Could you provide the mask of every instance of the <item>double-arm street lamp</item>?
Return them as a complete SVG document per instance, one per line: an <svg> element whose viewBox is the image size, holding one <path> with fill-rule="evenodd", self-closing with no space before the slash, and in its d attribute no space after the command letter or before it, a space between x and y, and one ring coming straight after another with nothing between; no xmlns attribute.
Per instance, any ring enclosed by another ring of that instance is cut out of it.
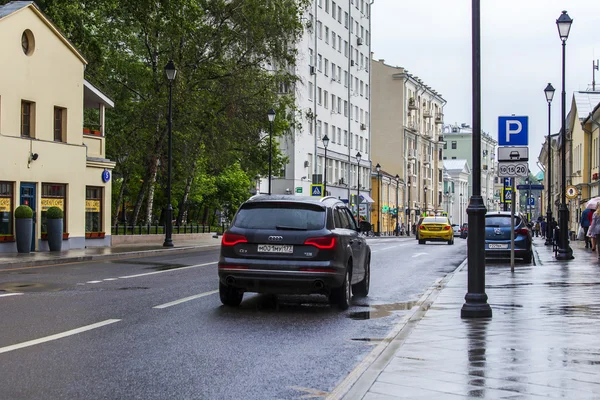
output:
<svg viewBox="0 0 600 400"><path fill-rule="evenodd" d="M267 114L270 126L269 141L269 160L268 183L268 194L271 195L272 168L272 142L273 124L276 114L274 110L270 109Z"/></svg>
<svg viewBox="0 0 600 400"><path fill-rule="evenodd" d="M375 168L377 173L378 179L378 229L377 236L381 236L381 212L382 208L381 199L381 167L379 163L377 163Z"/></svg>
<svg viewBox="0 0 600 400"><path fill-rule="evenodd" d="M172 234L173 222L172 224L173 210L171 198L172 194L171 186L172 164L172 84L176 76L177 72L173 61L171 59L164 68L166 76L169 82L169 93L168 116L168 146L167 191L167 202L165 232L165 239L163 245L165 247L173 247Z"/></svg>
<svg viewBox="0 0 600 400"><path fill-rule="evenodd" d="M562 126L561 133L561 178L562 182L561 195L561 202L559 210L559 230L560 234L558 251L555 257L560 260L569 260L574 258L572 249L570 248L568 236L568 221L569 213L566 203L566 148L567 144L566 129L566 103L565 80L565 59L566 41L568 37L571 25L573 21L568 15L564 10L556 22L562 44L562 86L561 122Z"/></svg>
<svg viewBox="0 0 600 400"><path fill-rule="evenodd" d="M362 156L360 152L357 152L355 158L356 156L357 164L357 188L356 203L357 217L360 221L360 163Z"/></svg>
<svg viewBox="0 0 600 400"><path fill-rule="evenodd" d="M328 145L330 140L326 134L325 136L323 136L322 140L324 147L324 181L323 192L323 196L326 196L327 192L327 151Z"/></svg>
<svg viewBox="0 0 600 400"><path fill-rule="evenodd" d="M551 202L552 192L552 163L551 132L551 102L552 102L555 90L550 82L544 90L544 91L548 106L548 127L547 150L547 154L548 164L546 172L547 180L546 178L547 190L547 202L546 225L546 236L545 245L552 245L553 241L552 216L552 206Z"/></svg>

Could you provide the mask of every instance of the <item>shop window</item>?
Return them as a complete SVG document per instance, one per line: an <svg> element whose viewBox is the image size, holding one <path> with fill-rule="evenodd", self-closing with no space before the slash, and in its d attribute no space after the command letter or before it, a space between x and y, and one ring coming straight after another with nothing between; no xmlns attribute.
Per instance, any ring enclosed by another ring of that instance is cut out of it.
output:
<svg viewBox="0 0 600 400"><path fill-rule="evenodd" d="M2 236L13 235L12 224L13 197L13 184L9 182L0 182L0 240Z"/></svg>
<svg viewBox="0 0 600 400"><path fill-rule="evenodd" d="M46 213L49 207L59 207L64 212L63 221L63 232L66 232L67 223L66 202L66 184L42 183L41 206L41 231L44 235L47 231L47 222Z"/></svg>
<svg viewBox="0 0 600 400"><path fill-rule="evenodd" d="M97 233L102 232L102 188L98 187L86 187L86 234L91 233Z"/></svg>

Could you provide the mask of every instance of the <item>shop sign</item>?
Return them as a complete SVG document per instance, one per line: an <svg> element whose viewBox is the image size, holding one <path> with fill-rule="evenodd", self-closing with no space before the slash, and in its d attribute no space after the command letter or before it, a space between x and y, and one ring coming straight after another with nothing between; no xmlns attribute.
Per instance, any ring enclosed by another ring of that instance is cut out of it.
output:
<svg viewBox="0 0 600 400"><path fill-rule="evenodd" d="M46 211L51 207L57 207L64 211L64 199L60 198L42 198L41 201L41 209L42 211Z"/></svg>
<svg viewBox="0 0 600 400"><path fill-rule="evenodd" d="M9 198L0 198L0 212L11 212L10 205L11 207L11 199Z"/></svg>
<svg viewBox="0 0 600 400"><path fill-rule="evenodd" d="M99 213L100 211L100 200L86 200L86 212Z"/></svg>

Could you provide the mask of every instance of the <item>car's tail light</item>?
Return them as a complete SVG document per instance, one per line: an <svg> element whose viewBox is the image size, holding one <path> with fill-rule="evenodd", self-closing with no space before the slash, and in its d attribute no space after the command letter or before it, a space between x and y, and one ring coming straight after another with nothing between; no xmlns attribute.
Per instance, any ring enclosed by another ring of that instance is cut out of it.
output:
<svg viewBox="0 0 600 400"><path fill-rule="evenodd" d="M425 230L425 226L421 225L419 227L420 230Z"/></svg>
<svg viewBox="0 0 600 400"><path fill-rule="evenodd" d="M298 270L305 272L316 272L331 273L335 273L336 271L335 269L331 268L301 268Z"/></svg>
<svg viewBox="0 0 600 400"><path fill-rule="evenodd" d="M443 230L451 230L451 227L449 226L444 226Z"/></svg>
<svg viewBox="0 0 600 400"><path fill-rule="evenodd" d="M229 233L225 233L222 237L222 242L220 243L224 246L234 246L237 244L242 243L246 243L248 242L246 237L242 235Z"/></svg>
<svg viewBox="0 0 600 400"><path fill-rule="evenodd" d="M335 248L336 240L334 236L327 236L323 237L307 238L304 243L306 245L312 245L320 249L331 249Z"/></svg>
<svg viewBox="0 0 600 400"><path fill-rule="evenodd" d="M526 235L528 234L529 230L526 228L515 229L515 234Z"/></svg>

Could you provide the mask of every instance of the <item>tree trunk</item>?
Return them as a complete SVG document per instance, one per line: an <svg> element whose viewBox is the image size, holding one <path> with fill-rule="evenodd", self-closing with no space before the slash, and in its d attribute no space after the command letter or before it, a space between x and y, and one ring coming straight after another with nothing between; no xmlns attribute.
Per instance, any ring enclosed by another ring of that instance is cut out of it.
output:
<svg viewBox="0 0 600 400"><path fill-rule="evenodd" d="M179 208L177 219L177 225L181 225L182 221L184 220L188 210L189 206L188 201L189 195L194 178L196 170L196 162L194 162L192 166L191 171L188 177L185 188Z"/></svg>
<svg viewBox="0 0 600 400"><path fill-rule="evenodd" d="M126 188L126 178L123 178L123 179L116 204L116 208L117 208L116 212L113 212L113 219L112 226L116 226L119 220L123 220L121 213L123 209L122 209L121 205L124 197L124 192Z"/></svg>
<svg viewBox="0 0 600 400"><path fill-rule="evenodd" d="M132 216L131 223L131 225L135 225L137 223L143 200L144 199L147 185L147 184L146 180L144 182L138 193L138 195L136 199L136 203L134 208L134 212Z"/></svg>
<svg viewBox="0 0 600 400"><path fill-rule="evenodd" d="M157 157L153 157L151 168L148 174L149 185L148 188L148 195L146 209L146 223L150 224L152 221L153 206L153 202L155 190L155 184L158 170L158 166L159 158Z"/></svg>

